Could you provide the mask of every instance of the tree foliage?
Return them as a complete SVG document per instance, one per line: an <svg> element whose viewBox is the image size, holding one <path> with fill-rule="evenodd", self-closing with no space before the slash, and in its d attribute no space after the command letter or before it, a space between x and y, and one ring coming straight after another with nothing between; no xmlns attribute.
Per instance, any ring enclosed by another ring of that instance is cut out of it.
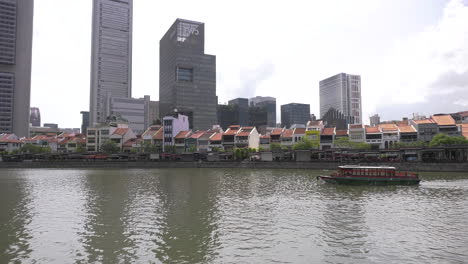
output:
<svg viewBox="0 0 468 264"><path fill-rule="evenodd" d="M366 150L371 149L371 145L367 143L363 142L356 142L350 141L348 137L341 137L337 139L335 139L334 143L335 147L341 148L358 149Z"/></svg>
<svg viewBox="0 0 468 264"><path fill-rule="evenodd" d="M271 143L270 146L270 150L281 150L282 148L280 144L280 143L273 142L275 143Z"/></svg>
<svg viewBox="0 0 468 264"><path fill-rule="evenodd" d="M106 140L101 146L101 150L102 152L110 154L119 152L120 150L118 144L110 140Z"/></svg>
<svg viewBox="0 0 468 264"><path fill-rule="evenodd" d="M250 152L248 148L236 148L234 151L234 156L236 160L242 160L248 158Z"/></svg>
<svg viewBox="0 0 468 264"><path fill-rule="evenodd" d="M46 146L39 146L31 144L25 144L20 148L19 153L24 153L37 154L46 153L50 153L51 151L50 147Z"/></svg>
<svg viewBox="0 0 468 264"><path fill-rule="evenodd" d="M461 136L449 136L445 134L441 133L433 137L434 138L430 141L429 146L432 147L447 145L466 145L468 144L468 140Z"/></svg>
<svg viewBox="0 0 468 264"><path fill-rule="evenodd" d="M293 149L296 150L307 150L316 149L320 146L319 145L317 142L310 139L306 137L305 136L302 140L293 145Z"/></svg>

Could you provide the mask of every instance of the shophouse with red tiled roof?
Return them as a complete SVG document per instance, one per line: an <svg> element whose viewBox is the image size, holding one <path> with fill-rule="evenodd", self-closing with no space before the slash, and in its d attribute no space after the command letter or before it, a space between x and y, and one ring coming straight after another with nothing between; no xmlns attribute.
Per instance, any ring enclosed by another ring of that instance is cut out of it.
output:
<svg viewBox="0 0 468 264"><path fill-rule="evenodd" d="M292 129L284 129L281 136L281 146L289 148L291 148L293 144L293 136L294 130Z"/></svg>
<svg viewBox="0 0 468 264"><path fill-rule="evenodd" d="M460 136L461 132L457 126L455 121L451 115L433 115L432 118L437 124L438 126L439 133L443 133L450 136Z"/></svg>
<svg viewBox="0 0 468 264"><path fill-rule="evenodd" d="M123 152L129 153L133 151L140 152L145 150L141 149L143 148L143 143L144 141L142 137L135 137L137 138L132 138L123 143L123 144L122 148Z"/></svg>
<svg viewBox="0 0 468 264"><path fill-rule="evenodd" d="M409 125L400 125L398 126L399 134L399 142L405 143L409 143L414 142L418 140L418 134L416 130L413 126Z"/></svg>
<svg viewBox="0 0 468 264"><path fill-rule="evenodd" d="M11 134L3 133L5 134L0 134L0 152L11 152L20 149L23 143L20 140L15 134Z"/></svg>
<svg viewBox="0 0 468 264"><path fill-rule="evenodd" d="M208 149L209 151L213 151L215 148L220 149L224 149L222 142L223 132L217 132L215 133L209 137L209 144Z"/></svg>
<svg viewBox="0 0 468 264"><path fill-rule="evenodd" d="M176 153L183 153L187 151L188 149L186 140L192 135L192 131L190 130L182 130L184 131L180 131L174 138L174 144Z"/></svg>
<svg viewBox="0 0 468 264"><path fill-rule="evenodd" d="M238 148L253 148L258 149L259 147L259 134L256 128L252 126L253 127L241 127L237 133L235 135L235 147Z"/></svg>
<svg viewBox="0 0 468 264"><path fill-rule="evenodd" d="M398 141L399 143L399 132L398 127L396 124L392 123L388 123L384 124L379 124L378 126L382 132L382 144L381 148L387 149L392 148Z"/></svg>
<svg viewBox="0 0 468 264"><path fill-rule="evenodd" d="M240 126L238 125L231 125L233 126L229 126L227 130L223 133L222 134L222 144L224 149L227 150L232 150L235 146L235 138L236 134L240 132Z"/></svg>
<svg viewBox="0 0 468 264"><path fill-rule="evenodd" d="M366 142L366 130L363 124L349 124L348 127L348 131L349 141L354 142Z"/></svg>
<svg viewBox="0 0 468 264"><path fill-rule="evenodd" d="M321 131L320 138L320 149L322 150L331 149L333 146L336 132L336 128L334 127L330 128L325 128Z"/></svg>
<svg viewBox="0 0 468 264"><path fill-rule="evenodd" d="M271 131L270 136L270 142L273 143L281 143L281 136L285 128L275 128Z"/></svg>
<svg viewBox="0 0 468 264"><path fill-rule="evenodd" d="M295 128L293 132L293 144L297 143L301 141L305 135L306 132L306 128Z"/></svg>
<svg viewBox="0 0 468 264"><path fill-rule="evenodd" d="M382 138L383 136L382 131L379 126L375 127L366 126L365 128L366 136L365 134L366 139L365 143L371 144L372 148L374 149L378 149L382 148Z"/></svg>
<svg viewBox="0 0 468 264"><path fill-rule="evenodd" d="M418 141L430 142L434 136L438 133L439 133L439 127L437 123L431 118L425 118L427 119L414 120L410 120L410 125L412 126L416 129L418 136Z"/></svg>

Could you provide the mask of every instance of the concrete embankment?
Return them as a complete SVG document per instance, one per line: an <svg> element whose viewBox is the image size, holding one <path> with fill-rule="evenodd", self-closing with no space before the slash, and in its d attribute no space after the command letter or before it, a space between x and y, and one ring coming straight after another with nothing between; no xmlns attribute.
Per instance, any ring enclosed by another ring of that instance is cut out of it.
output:
<svg viewBox="0 0 468 264"><path fill-rule="evenodd" d="M0 162L0 169L5 168L107 168L111 169L120 168L239 168L262 169L327 169L332 170L337 168L337 166L349 164L350 163L322 162L290 162L286 161L278 162L237 162L231 161L209 162L160 161L156 162L142 161L97 161L93 162L73 161L59 161L55 162ZM359 165L374 166L394 166L399 170L418 171L463 172L468 172L468 163L411 163L362 163Z"/></svg>

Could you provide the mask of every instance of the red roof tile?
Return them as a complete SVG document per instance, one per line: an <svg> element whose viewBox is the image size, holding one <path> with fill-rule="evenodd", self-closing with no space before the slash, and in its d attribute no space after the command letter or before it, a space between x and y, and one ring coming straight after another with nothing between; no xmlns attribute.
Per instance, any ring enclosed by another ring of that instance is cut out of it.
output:
<svg viewBox="0 0 468 264"><path fill-rule="evenodd" d="M265 139L269 139L270 137L270 135L263 135L261 136L260 137L260 138Z"/></svg>
<svg viewBox="0 0 468 264"><path fill-rule="evenodd" d="M228 129L227 131L222 134L224 135L236 135L239 131L238 129L234 129L228 128Z"/></svg>
<svg viewBox="0 0 468 264"><path fill-rule="evenodd" d="M190 138L198 139L199 138L204 135L207 131L201 130L199 131L197 131L190 136Z"/></svg>
<svg viewBox="0 0 468 264"><path fill-rule="evenodd" d="M296 128L295 127L294 132L295 135L300 134L305 134L306 128Z"/></svg>
<svg viewBox="0 0 468 264"><path fill-rule="evenodd" d="M346 130L336 130L336 136L348 136L348 131Z"/></svg>
<svg viewBox="0 0 468 264"><path fill-rule="evenodd" d="M161 128L153 135L152 139L157 140L162 140L163 138L163 128Z"/></svg>
<svg viewBox="0 0 468 264"><path fill-rule="evenodd" d="M113 135L118 135L122 136L126 134L128 132L129 128L118 128L114 131Z"/></svg>
<svg viewBox="0 0 468 264"><path fill-rule="evenodd" d="M321 133L323 135L334 135L335 129L336 128L324 128Z"/></svg>
<svg viewBox="0 0 468 264"><path fill-rule="evenodd" d="M307 124L307 126L319 126L323 125L323 121L308 121Z"/></svg>
<svg viewBox="0 0 468 264"><path fill-rule="evenodd" d="M372 127L366 126L366 133L381 133L381 132L379 128L380 127Z"/></svg>
<svg viewBox="0 0 468 264"><path fill-rule="evenodd" d="M237 132L236 137L248 137L250 135L251 131L242 131L238 133Z"/></svg>
<svg viewBox="0 0 468 264"><path fill-rule="evenodd" d="M283 128L275 128L271 133L272 137L273 136L281 135L283 131Z"/></svg>
<svg viewBox="0 0 468 264"><path fill-rule="evenodd" d="M380 124L379 126L380 128L383 132L398 131L398 128L396 124Z"/></svg>
<svg viewBox="0 0 468 264"><path fill-rule="evenodd" d="M150 126L142 135L142 137L147 136L153 137L160 129L162 127L159 125L153 125L155 126Z"/></svg>
<svg viewBox="0 0 468 264"><path fill-rule="evenodd" d="M181 131L173 138L176 139L184 139L192 132L190 131Z"/></svg>
<svg viewBox="0 0 468 264"><path fill-rule="evenodd" d="M227 128L232 129L238 129L236 130L240 129L240 125L232 125Z"/></svg>
<svg viewBox="0 0 468 264"><path fill-rule="evenodd" d="M209 140L212 141L221 141L222 139L222 137L223 133L216 133L212 135Z"/></svg>
<svg viewBox="0 0 468 264"><path fill-rule="evenodd" d="M354 129L363 128L363 125L361 124L353 124L349 125L350 130L351 129Z"/></svg>
<svg viewBox="0 0 468 264"><path fill-rule="evenodd" d="M412 120L417 124L422 124L437 123L432 119L424 119L420 120Z"/></svg>
<svg viewBox="0 0 468 264"><path fill-rule="evenodd" d="M432 116L432 119L440 126L447 126L454 125L456 124L454 119L449 115L439 115L437 116Z"/></svg>
<svg viewBox="0 0 468 264"><path fill-rule="evenodd" d="M286 138L292 138L293 134L293 130L291 129L285 129L282 134L281 137Z"/></svg>
<svg viewBox="0 0 468 264"><path fill-rule="evenodd" d="M398 127L400 131L400 133L413 133L417 132L412 126L408 125L402 125L398 126Z"/></svg>

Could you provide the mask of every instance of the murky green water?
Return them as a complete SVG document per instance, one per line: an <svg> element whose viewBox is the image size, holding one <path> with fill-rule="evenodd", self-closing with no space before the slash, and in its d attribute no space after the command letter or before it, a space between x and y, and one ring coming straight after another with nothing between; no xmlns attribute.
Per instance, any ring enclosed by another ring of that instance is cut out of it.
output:
<svg viewBox="0 0 468 264"><path fill-rule="evenodd" d="M165 169L128 170L60 170L37 169L22 170L0 170L0 263L200 263L468 263L468 173L435 173L422 175L423 180L420 186L340 186L318 183L315 178L321 171L301 170Z"/></svg>

